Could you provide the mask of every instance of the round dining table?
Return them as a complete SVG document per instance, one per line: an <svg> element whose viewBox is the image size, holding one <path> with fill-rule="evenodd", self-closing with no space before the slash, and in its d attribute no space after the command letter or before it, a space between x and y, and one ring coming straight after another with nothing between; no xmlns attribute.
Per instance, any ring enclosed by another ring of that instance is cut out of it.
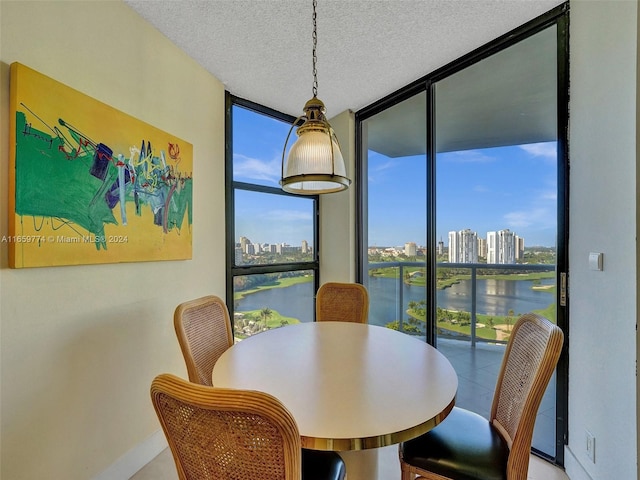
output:
<svg viewBox="0 0 640 480"><path fill-rule="evenodd" d="M458 384L457 375L448 360L437 350L420 339L384 327L348 322L314 322L290 325L266 331L237 342L220 357L214 367L212 376L213 386L263 391L276 397L290 410L298 425L303 448L339 451L346 463L348 479L377 479L377 458L375 449L404 441L425 433L443 420L453 408Z"/></svg>

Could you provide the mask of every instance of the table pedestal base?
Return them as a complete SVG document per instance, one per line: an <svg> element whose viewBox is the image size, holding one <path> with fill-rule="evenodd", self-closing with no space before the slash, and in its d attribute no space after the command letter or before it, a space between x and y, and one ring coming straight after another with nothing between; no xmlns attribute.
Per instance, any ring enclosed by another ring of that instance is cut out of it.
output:
<svg viewBox="0 0 640 480"><path fill-rule="evenodd" d="M367 450L345 451L338 452L345 462L347 476L347 480L378 480L378 449L365 449Z"/></svg>

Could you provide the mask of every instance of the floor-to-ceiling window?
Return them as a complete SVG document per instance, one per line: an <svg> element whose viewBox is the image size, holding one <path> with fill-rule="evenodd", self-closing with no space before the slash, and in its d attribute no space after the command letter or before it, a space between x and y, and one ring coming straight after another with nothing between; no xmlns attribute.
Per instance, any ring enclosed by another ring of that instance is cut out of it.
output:
<svg viewBox="0 0 640 480"><path fill-rule="evenodd" d="M360 125L361 136L364 146L362 167L367 169L366 182L361 182L367 199L368 222L362 232L365 237L367 273L361 281L370 291L369 323L401 330L411 334L425 336L426 323L406 313L408 308L419 310L425 308L426 290L425 268L426 264L427 204L426 200L427 182L427 164L425 150L426 124L424 120L426 105L426 93L422 91L362 121ZM396 128L402 129L403 141L397 143L393 137ZM394 130L388 129L390 124L394 124Z"/></svg>
<svg viewBox="0 0 640 480"><path fill-rule="evenodd" d="M234 335L239 339L270 329L294 323L314 321L314 298L317 287L318 269L318 202L315 196L298 196L284 193L279 186L283 144L294 118L227 94L227 133L226 186L227 216L226 221L227 243L227 304L233 317Z"/></svg>
<svg viewBox="0 0 640 480"><path fill-rule="evenodd" d="M516 316L534 310L568 330L566 295L560 288L566 271L567 126L566 29L568 6L564 5L355 114L359 136L359 178L362 183L361 232L362 281L373 293L369 321L424 338L438 347L450 359L460 377L457 405L488 415L503 352ZM562 464L566 413L566 354L558 374L552 381L538 413L532 448Z"/></svg>

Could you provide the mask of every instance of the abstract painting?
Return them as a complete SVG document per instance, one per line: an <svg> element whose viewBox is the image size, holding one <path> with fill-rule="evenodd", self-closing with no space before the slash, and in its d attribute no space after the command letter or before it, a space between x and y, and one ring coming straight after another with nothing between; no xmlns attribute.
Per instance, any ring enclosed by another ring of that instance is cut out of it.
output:
<svg viewBox="0 0 640 480"><path fill-rule="evenodd" d="M10 268L189 259L192 255L192 200L193 164L191 144L56 81L19 63L11 64L10 105L9 234L0 240L8 248Z"/></svg>

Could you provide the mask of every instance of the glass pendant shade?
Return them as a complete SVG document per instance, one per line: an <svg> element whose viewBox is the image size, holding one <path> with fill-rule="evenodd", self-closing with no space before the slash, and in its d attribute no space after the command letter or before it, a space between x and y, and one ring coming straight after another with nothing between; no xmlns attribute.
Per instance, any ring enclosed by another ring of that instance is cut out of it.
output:
<svg viewBox="0 0 640 480"><path fill-rule="evenodd" d="M324 117L324 106L320 100L314 97L305 106L305 122L297 130L298 139L292 146L285 162L283 153L282 178L280 182L284 190L291 193L312 195L337 192L348 188L350 181L346 176L346 169L344 160L334 133L330 125Z"/></svg>
<svg viewBox="0 0 640 480"><path fill-rule="evenodd" d="M339 146L335 140L331 138L329 132L313 131L303 131L291 148L285 164L282 186L284 190L292 193L307 194L330 193L346 189L350 182L346 177L346 170L344 162Z"/></svg>

